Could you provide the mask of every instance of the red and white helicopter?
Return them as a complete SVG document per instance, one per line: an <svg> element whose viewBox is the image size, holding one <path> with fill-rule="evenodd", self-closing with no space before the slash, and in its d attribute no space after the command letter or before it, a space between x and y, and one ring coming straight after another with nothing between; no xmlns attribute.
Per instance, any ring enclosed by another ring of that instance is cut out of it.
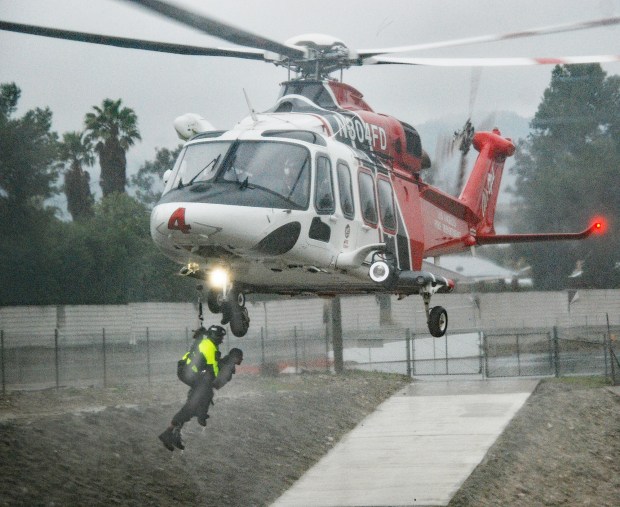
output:
<svg viewBox="0 0 620 507"><path fill-rule="evenodd" d="M245 304L246 293L337 295L362 293L417 294L423 298L430 334L443 337L449 321L445 308L430 305L432 294L452 291L454 282L423 269L423 259L458 252L478 245L557 240L578 240L605 229L604 219L594 219L587 229L574 233L522 234L495 235L494 215L505 160L515 152L515 145L498 130L470 133L463 147L473 146L479 153L475 165L457 198L422 181L420 171L431 164L415 128L393 117L374 112L355 88L342 82L342 70L352 66L387 64L424 65L493 65L560 64L618 61L620 56L610 55L553 59L448 59L387 56L383 55L589 28L620 23L620 17L583 23L553 26L522 32L403 47L353 51L337 38L320 34L302 35L283 44L158 0L128 0L180 22L236 44L247 49L210 48L90 34L0 21L0 29L71 40L178 54L236 57L266 61L287 68L289 77L282 85L279 100L268 110L258 114L247 101L251 113L230 130L219 131L197 114L186 114L174 120L178 135L187 141L173 168L166 172L164 193L151 214L151 237L163 252L183 266L180 273L206 281L209 288L207 301L210 311L222 314L222 323L228 323L236 337L246 335L250 320ZM340 70L340 80L329 76Z"/></svg>

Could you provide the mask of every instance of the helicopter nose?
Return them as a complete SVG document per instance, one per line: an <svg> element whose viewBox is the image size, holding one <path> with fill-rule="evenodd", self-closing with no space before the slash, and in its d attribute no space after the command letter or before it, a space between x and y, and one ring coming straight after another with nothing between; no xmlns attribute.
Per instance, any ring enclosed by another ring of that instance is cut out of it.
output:
<svg viewBox="0 0 620 507"><path fill-rule="evenodd" d="M289 251L295 244L300 236L301 224L296 221L291 221L289 214L237 206L231 206L203 203L165 203L155 207L151 216L151 234L155 242L168 249L188 248L199 247L204 245L219 246L239 254L255 252L265 255L277 255Z"/></svg>

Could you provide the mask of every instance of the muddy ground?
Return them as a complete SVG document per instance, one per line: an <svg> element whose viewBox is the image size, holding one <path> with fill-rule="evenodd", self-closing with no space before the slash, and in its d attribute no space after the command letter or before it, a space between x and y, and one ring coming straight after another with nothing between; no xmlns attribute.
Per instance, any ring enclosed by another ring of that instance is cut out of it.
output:
<svg viewBox="0 0 620 507"><path fill-rule="evenodd" d="M155 383L150 386L121 386L113 388L69 388L9 394L0 398L0 505L51 505L263 506L274 500L378 404L409 381L405 377L372 373L350 373L339 377L326 374L268 377L239 375L218 394L205 432L192 420L183 432L187 450L170 452L156 439L184 398L186 390L179 382ZM571 505L618 506L620 497L620 398L596 382L562 383L547 381L543 382L451 502L450 506L509 505Z"/></svg>

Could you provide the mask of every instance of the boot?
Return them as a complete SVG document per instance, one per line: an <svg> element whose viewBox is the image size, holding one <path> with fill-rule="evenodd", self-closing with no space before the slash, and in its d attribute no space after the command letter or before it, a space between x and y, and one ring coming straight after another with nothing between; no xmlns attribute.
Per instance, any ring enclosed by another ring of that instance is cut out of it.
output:
<svg viewBox="0 0 620 507"><path fill-rule="evenodd" d="M174 440L175 438L173 434L173 430L171 428L167 428L164 432L160 434L158 438L162 441L163 445L170 451L174 451Z"/></svg>
<svg viewBox="0 0 620 507"><path fill-rule="evenodd" d="M173 430L172 431L172 444L176 447L181 450L185 449L181 436L181 426L175 426Z"/></svg>

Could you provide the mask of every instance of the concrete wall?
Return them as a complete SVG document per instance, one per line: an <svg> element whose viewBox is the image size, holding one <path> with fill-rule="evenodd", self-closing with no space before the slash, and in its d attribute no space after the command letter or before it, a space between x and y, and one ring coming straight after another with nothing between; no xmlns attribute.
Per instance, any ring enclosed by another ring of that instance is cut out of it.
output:
<svg viewBox="0 0 620 507"><path fill-rule="evenodd" d="M135 342L143 339L148 326L151 339L173 335L180 339L199 324L196 303L137 303L128 305L86 306L29 306L0 308L0 330L16 344L40 343L41 338L52 339L57 328L61 341L70 342L89 336L99 337L105 327L106 339ZM555 326L604 326L608 314L611 325L620 325L620 290L580 290L570 304L568 292L519 292L435 295L431 304L444 306L448 310L450 330L548 327ZM245 339L259 339L262 327L266 338L284 338L290 336L295 326L299 333L323 333L325 326L323 321L324 307L330 301L317 298L293 298L263 303L247 303L252 325ZM357 296L342 298L343 329L347 333L379 328L379 306L374 296ZM415 333L426 334L426 327L422 299L418 296L411 296L399 301L392 297L393 328L409 328ZM218 316L211 314L204 303L205 325L219 322Z"/></svg>

